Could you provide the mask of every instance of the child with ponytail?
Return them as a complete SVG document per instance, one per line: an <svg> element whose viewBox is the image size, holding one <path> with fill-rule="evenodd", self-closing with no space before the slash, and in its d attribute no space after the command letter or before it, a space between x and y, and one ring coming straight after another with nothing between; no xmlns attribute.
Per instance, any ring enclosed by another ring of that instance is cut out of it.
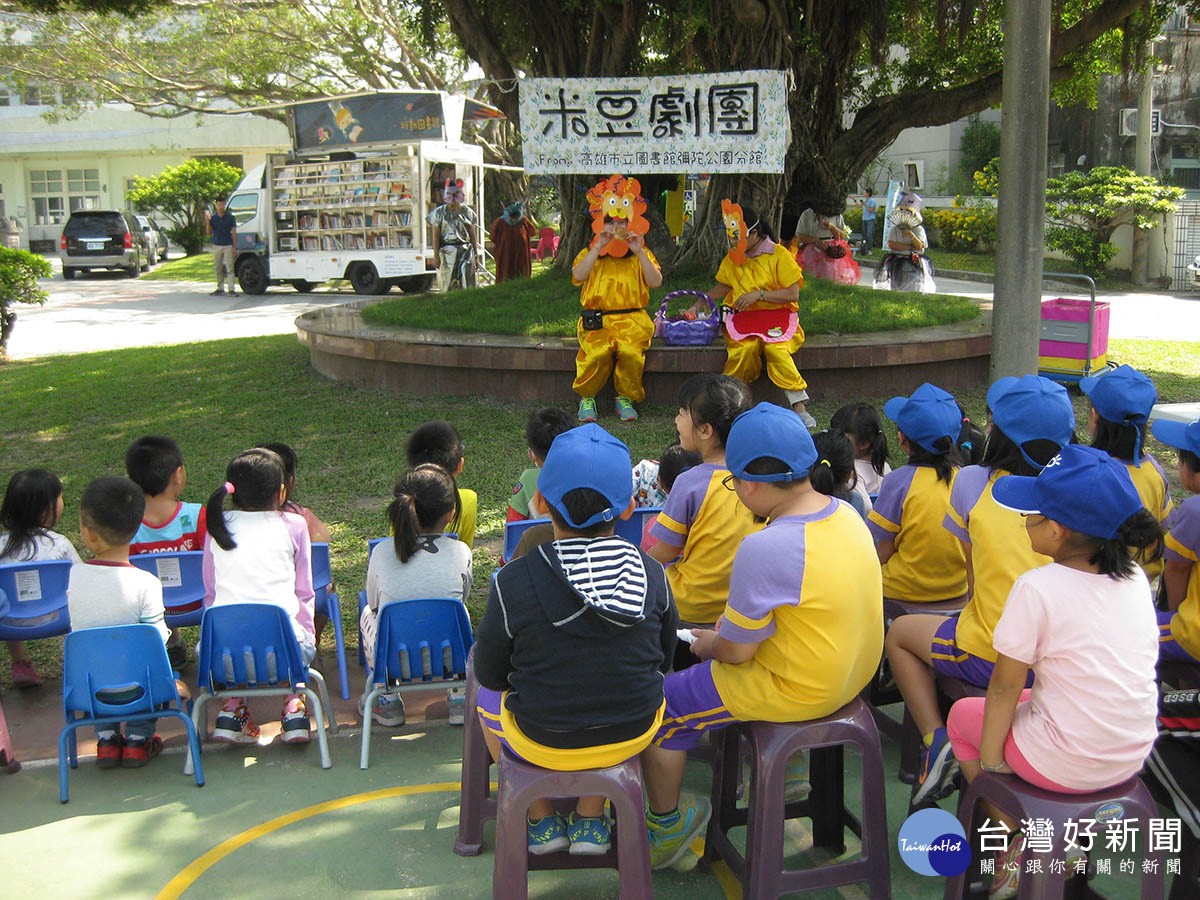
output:
<svg viewBox="0 0 1200 900"><path fill-rule="evenodd" d="M288 612L305 664L315 656L314 606L308 526L302 516L281 510L287 498L284 463L275 452L259 447L241 453L227 466L225 483L210 495L206 509L208 531L204 542L203 577L205 588L204 607L240 603L265 603L279 606ZM213 738L232 743L256 743L261 731L249 716L244 697L228 698L217 718ZM307 742L310 724L303 695L292 694L287 698L281 715L284 742ZM232 501L233 510L224 509L226 496Z"/></svg>
<svg viewBox="0 0 1200 900"><path fill-rule="evenodd" d="M857 477L855 490L864 498L868 512L873 504L870 495L878 494L883 478L892 471L888 459L889 451L887 439L882 429L882 421L877 410L869 404L859 403L842 407L830 419L830 430L843 432L855 448L855 466Z"/></svg>
<svg viewBox="0 0 1200 900"><path fill-rule="evenodd" d="M465 603L472 585L472 551L466 544L445 532L462 511L454 477L440 465L428 463L417 466L403 475L394 487L394 499L386 511L394 541L377 544L370 556L367 575L367 602L360 617L363 650L368 670L364 693L359 700L359 714L366 718L365 699L371 689L379 610L388 603L427 598L451 598ZM398 691L378 696L372 711L374 721L385 726L397 726L405 723L404 707Z"/></svg>
<svg viewBox="0 0 1200 900"><path fill-rule="evenodd" d="M994 482L992 495L998 504L1021 514L1033 549L1053 561L1017 577L992 636L997 657L985 698L966 698L955 703L948 718L949 740L965 778L972 782L981 771L1011 773L1043 790L1071 794L1093 792L1136 776L1153 747L1157 732L1157 627L1149 583L1136 559L1159 557L1164 540L1157 519L1146 510L1123 463L1092 447L1066 446L1036 477L1003 476ZM990 897L1010 897L1017 894L1023 844L1020 834L996 859ZM994 808L988 814L1017 834L1020 824ZM1025 689L1030 671L1034 676L1032 691Z"/></svg>
<svg viewBox="0 0 1200 900"><path fill-rule="evenodd" d="M849 504L866 520L871 502L855 489L858 479L855 467L854 447L846 436L839 431L825 430L812 435L819 461L809 473L809 479L813 488L819 493L839 499Z"/></svg>

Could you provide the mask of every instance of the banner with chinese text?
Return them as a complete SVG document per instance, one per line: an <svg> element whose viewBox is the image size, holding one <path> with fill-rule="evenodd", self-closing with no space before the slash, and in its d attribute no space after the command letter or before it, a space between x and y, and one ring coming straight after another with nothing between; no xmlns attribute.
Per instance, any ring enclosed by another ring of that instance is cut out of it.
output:
<svg viewBox="0 0 1200 900"><path fill-rule="evenodd" d="M644 78L539 78L520 81L519 107L526 174L629 173L782 173L790 135L785 72L772 70L747 71Z"/></svg>

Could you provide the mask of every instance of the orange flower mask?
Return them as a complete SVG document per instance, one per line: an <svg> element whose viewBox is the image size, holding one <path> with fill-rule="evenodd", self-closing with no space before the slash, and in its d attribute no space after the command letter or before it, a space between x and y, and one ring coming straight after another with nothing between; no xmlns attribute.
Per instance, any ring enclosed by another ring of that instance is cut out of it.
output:
<svg viewBox="0 0 1200 900"><path fill-rule="evenodd" d="M600 255L624 256L629 249L625 238L629 234L647 235L650 225L644 214L647 208L646 202L640 195L640 183L635 179L629 179L619 175L615 175L600 182L587 192L589 210L593 218L592 231L597 236L606 230L607 223L615 223L614 238L600 251Z"/></svg>
<svg viewBox="0 0 1200 900"><path fill-rule="evenodd" d="M731 261L738 265L744 264L746 260L746 247L748 233L741 206L726 199L722 199L721 204L722 217L730 249L728 254Z"/></svg>

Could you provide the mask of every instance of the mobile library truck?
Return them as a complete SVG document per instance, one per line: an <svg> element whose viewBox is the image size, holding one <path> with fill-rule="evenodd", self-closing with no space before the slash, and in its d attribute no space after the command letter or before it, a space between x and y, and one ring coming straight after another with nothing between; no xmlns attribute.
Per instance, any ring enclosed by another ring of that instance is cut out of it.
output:
<svg viewBox="0 0 1200 900"><path fill-rule="evenodd" d="M261 295L271 284L289 284L303 292L335 277L347 279L358 294L385 294L394 285L409 293L428 290L435 280L437 261L433 256L427 214L442 202L445 179L461 180L469 206L482 216L484 197L482 148L461 142L462 121L503 117L499 111L465 97L436 92L388 92L301 102L287 108L294 151L268 156L266 163L251 170L228 199L227 208L237 219L235 274L244 293ZM482 254L483 226L476 229L476 255Z"/></svg>

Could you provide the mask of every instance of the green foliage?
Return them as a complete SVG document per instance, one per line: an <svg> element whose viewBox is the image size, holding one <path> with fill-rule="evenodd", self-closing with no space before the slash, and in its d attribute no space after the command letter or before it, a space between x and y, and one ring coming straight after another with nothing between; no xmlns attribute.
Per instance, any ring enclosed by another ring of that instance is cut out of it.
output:
<svg viewBox="0 0 1200 900"><path fill-rule="evenodd" d="M1074 171L1048 180L1046 194L1047 246L1065 252L1088 275L1102 274L1106 265L1115 255L1116 249L1109 243L1114 232L1123 223L1141 229L1153 229L1162 224L1163 216L1174 209L1174 204L1184 196L1183 189L1163 185L1154 177L1139 175L1125 167L1095 167L1088 171Z"/></svg>
<svg viewBox="0 0 1200 900"><path fill-rule="evenodd" d="M52 276L52 268L48 260L41 256L25 250L0 247L0 309L17 303L32 304L44 304L48 297L47 292L38 286L38 279Z"/></svg>
<svg viewBox="0 0 1200 900"><path fill-rule="evenodd" d="M973 173L973 182L976 193L985 196L998 197L999 189L999 158L997 157L988 161L982 169Z"/></svg>
<svg viewBox="0 0 1200 900"><path fill-rule="evenodd" d="M177 166L168 167L156 176L136 179L128 199L137 211L160 210L172 219L175 226L167 231L170 238L182 246L190 256L203 250L206 228L205 207L227 196L238 185L243 171L220 160L212 158L192 158Z"/></svg>
<svg viewBox="0 0 1200 900"><path fill-rule="evenodd" d="M862 233L862 208L856 204L848 206L844 212L843 216L848 231Z"/></svg>
<svg viewBox="0 0 1200 900"><path fill-rule="evenodd" d="M996 210L988 204L978 204L962 205L962 198L956 198L956 208L929 210L926 215L926 224L939 230L938 246L953 252L985 252L994 246L996 238Z"/></svg>

